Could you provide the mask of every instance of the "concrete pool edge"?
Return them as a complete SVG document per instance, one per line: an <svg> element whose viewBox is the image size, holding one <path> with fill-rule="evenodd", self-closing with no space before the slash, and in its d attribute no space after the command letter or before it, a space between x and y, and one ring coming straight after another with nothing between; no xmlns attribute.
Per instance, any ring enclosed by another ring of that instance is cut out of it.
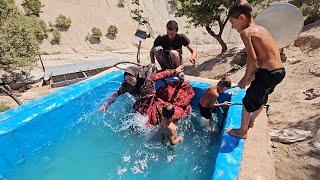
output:
<svg viewBox="0 0 320 180"><path fill-rule="evenodd" d="M275 159L273 155L273 152L271 148L271 142L269 134L268 118L264 109L257 118L255 122L254 127L249 130L244 148L243 155L240 172L238 179L240 180L257 179L268 179L272 180L276 179L275 164Z"/></svg>

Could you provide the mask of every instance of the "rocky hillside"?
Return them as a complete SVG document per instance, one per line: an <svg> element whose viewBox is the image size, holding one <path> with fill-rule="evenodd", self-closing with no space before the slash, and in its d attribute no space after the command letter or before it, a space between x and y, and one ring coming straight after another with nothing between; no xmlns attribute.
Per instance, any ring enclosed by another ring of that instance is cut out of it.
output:
<svg viewBox="0 0 320 180"><path fill-rule="evenodd" d="M72 53L96 51L111 51L115 50L120 51L136 51L137 42L133 36L138 27L137 23L131 17L131 10L137 9L136 5L131 4L131 0L125 0L122 7L118 7L119 0L42 0L43 7L40 16L40 18L44 20L48 26L49 22L54 23L56 18L61 14L71 18L72 23L69 30L61 33L61 40L60 45L51 45L52 34L50 33L48 39L43 42L41 47L43 52L50 54L57 53ZM146 30L152 34L154 39L159 34L165 33L165 26L167 21L173 19L179 23L179 31L187 34L194 43L201 44L219 44L208 34L204 28L193 28L185 29L187 18L177 18L170 12L171 6L168 0L140 0L140 9L143 10L143 15L149 22L151 26L140 26L141 29ZM85 40L87 34L91 32L91 28L94 26L100 28L103 34L100 44L92 44ZM115 40L111 40L106 37L107 30L110 25L113 25L117 26L119 31ZM225 39L229 42L233 41L238 42L236 33L230 30L230 26L227 26L225 33ZM142 43L143 49L148 50L153 43L153 39L151 38ZM23 0L16 0L16 2L19 6Z"/></svg>

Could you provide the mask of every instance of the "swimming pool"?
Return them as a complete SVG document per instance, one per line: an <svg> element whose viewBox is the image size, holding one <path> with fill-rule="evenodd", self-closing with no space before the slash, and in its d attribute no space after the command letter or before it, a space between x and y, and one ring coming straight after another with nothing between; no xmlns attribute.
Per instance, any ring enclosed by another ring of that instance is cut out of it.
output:
<svg viewBox="0 0 320 180"><path fill-rule="evenodd" d="M131 121L130 108L133 102L131 96L123 96L105 113L96 112L97 107L103 102L102 97L115 91L119 86L123 78L121 71L115 71L103 76L69 86L47 96L23 105L17 109L11 110L0 115L0 174L9 179L69 179L73 178L82 179L92 178L97 179L160 179L164 178L187 179L235 179L238 174L243 146L243 141L229 136L223 132L219 135L214 136L210 133L203 131L197 122L199 115L195 112L187 119L180 121L179 127L185 138L184 143L172 148L165 145L157 138L156 131L142 128L133 131L129 127L139 121ZM231 106L225 122L225 127L239 127L239 106ZM192 85L196 91L196 95L191 104L196 107L198 99L209 84L192 81ZM236 101L242 98L244 91L233 89L232 101Z"/></svg>

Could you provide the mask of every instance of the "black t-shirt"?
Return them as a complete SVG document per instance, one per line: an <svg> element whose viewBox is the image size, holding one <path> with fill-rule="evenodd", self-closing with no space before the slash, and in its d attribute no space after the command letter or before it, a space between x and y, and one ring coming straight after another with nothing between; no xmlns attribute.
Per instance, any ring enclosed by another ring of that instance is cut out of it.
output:
<svg viewBox="0 0 320 180"><path fill-rule="evenodd" d="M182 34L177 34L175 38L176 39L170 40L168 37L168 35L160 35L155 39L154 43L154 47L158 46L162 46L165 52L167 52L171 50L178 50L181 55L182 53L182 46L188 46L190 42L189 38L186 35Z"/></svg>

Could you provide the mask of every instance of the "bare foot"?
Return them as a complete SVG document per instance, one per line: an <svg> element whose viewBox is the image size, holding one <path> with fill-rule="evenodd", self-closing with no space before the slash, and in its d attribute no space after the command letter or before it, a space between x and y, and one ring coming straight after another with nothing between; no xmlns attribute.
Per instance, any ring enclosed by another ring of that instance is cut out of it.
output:
<svg viewBox="0 0 320 180"><path fill-rule="evenodd" d="M226 132L230 135L238 137L244 139L246 139L247 135L247 133L242 131L243 130L237 129L228 128L227 130L226 128Z"/></svg>

